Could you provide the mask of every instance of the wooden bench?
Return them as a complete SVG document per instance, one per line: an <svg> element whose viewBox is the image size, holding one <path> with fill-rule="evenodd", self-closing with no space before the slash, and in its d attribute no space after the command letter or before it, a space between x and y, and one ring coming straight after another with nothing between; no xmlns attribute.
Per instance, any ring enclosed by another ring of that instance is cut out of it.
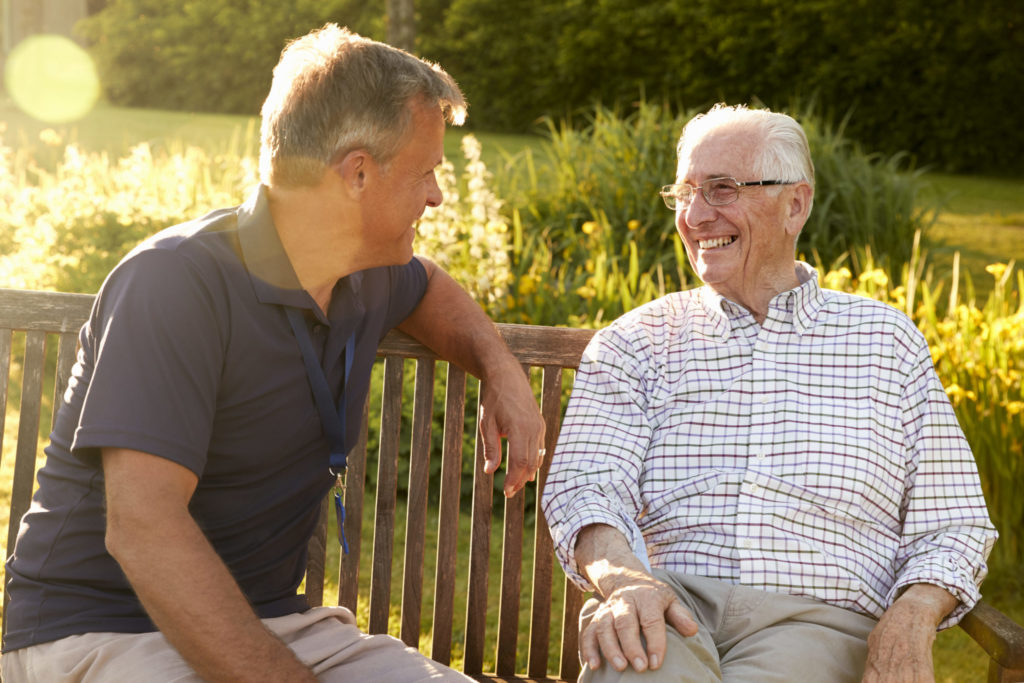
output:
<svg viewBox="0 0 1024 683"><path fill-rule="evenodd" d="M501 548L492 547L491 528L495 520L492 476L483 474L478 453L474 455L470 520L468 576L457 576L457 548L463 479L463 447L466 422L467 378L460 369L448 365L444 377L436 376L436 356L410 338L394 332L382 342L383 369L380 407L367 405L364 428L372 411L379 410L379 452L353 458L348 478L346 535L351 551L341 559L338 574L339 595L324 597L328 519L326 500L319 533L311 540L305 592L313 604L338 603L356 611L361 598L368 606L368 631L376 633L392 631L414 648L421 646L421 611L431 609L428 654L437 661L451 663L454 649L462 651L462 670L479 681L575 680L579 670L576 617L584 596L571 585L554 585L564 577L554 563L551 538L536 504L548 469L547 459L535 483L504 504ZM57 343L53 406L64 392L74 360L78 330L89 314L93 296L0 289L0 447L8 436L5 421L11 368L21 366L20 404L7 548L11 547L20 519L30 504L40 434L43 388L47 381L47 337ZM553 454L563 408L565 370L573 370L593 331L533 326L499 325L500 330L525 369L533 368L547 425L546 450ZM987 604L981 602L960 624L990 657L989 681L1024 681L1024 629ZM429 459L439 455L441 464L436 546L427 544ZM445 387L442 450L431 454L434 387L442 382ZM411 423L403 436L402 397L404 366L414 366L415 385ZM398 491L399 451L406 442L409 449L408 491L400 501ZM489 568L494 561L501 569L499 598L488 601ZM401 601L393 600L392 563L402 556ZM369 586L360 594L360 558L371 552ZM429 580L429 599L425 600L423 568L431 554L436 557L436 572ZM404 540L396 550L394 532L402 504L406 511ZM466 586L466 614L454 613L456 586ZM495 642L493 673L484 674L485 643ZM376 492L367 487L366 462L376 463ZM363 517L373 505L372 538L363 538ZM528 618L520 624L520 600L530 600ZM533 563L523 577L522 558L532 548ZM453 635L462 632L465 638L453 644ZM561 622L560 632L552 633L552 624ZM365 453L367 429L359 451ZM561 605L553 598L562 593Z"/></svg>

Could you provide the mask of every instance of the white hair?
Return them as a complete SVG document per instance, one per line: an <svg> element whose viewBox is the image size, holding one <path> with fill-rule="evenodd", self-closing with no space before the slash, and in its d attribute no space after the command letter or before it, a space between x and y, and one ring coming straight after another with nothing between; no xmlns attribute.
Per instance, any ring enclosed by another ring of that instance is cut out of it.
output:
<svg viewBox="0 0 1024 683"><path fill-rule="evenodd" d="M746 130L756 133L762 145L755 155L752 171L762 179L781 180L793 182L807 181L813 190L815 181L814 170L806 134L798 122L788 115L764 109L751 109L743 105L730 106L720 103L714 106L706 113L698 114L687 123L678 142L677 152L680 165L689 155L690 149L710 132L726 128Z"/></svg>

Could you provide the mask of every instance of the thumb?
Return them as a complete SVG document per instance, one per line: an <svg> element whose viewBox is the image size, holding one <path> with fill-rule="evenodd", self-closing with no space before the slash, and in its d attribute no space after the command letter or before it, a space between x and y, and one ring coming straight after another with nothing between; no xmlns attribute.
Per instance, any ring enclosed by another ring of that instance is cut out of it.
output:
<svg viewBox="0 0 1024 683"><path fill-rule="evenodd" d="M486 412L481 410L480 433L483 445L484 467L484 472L488 474L492 474L497 471L500 464L502 455L501 442L501 438L495 422Z"/></svg>

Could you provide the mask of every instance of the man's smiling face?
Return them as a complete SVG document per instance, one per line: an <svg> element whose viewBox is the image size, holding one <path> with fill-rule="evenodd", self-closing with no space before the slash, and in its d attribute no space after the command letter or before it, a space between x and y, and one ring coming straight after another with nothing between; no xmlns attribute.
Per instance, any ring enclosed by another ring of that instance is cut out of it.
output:
<svg viewBox="0 0 1024 683"><path fill-rule="evenodd" d="M676 227L685 246L691 266L702 281L724 296L743 305L756 300L755 291L781 286L793 278L795 263L794 253L796 234L788 233L786 217L791 188L742 187L736 202L722 206L710 206L700 191L696 192L690 204L676 211ZM755 160L761 148L761 140L752 130L735 127L725 127L712 130L681 151L676 182L697 186L712 178L731 177L741 182L764 180L754 172Z"/></svg>

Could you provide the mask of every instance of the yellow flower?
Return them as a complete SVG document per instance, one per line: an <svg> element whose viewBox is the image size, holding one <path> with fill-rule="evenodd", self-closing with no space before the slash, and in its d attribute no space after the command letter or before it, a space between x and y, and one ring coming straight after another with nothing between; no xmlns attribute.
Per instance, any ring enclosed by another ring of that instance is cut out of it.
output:
<svg viewBox="0 0 1024 683"><path fill-rule="evenodd" d="M520 295L526 296L534 293L537 289L537 280L532 275L526 274L519 279L518 286L518 291Z"/></svg>
<svg viewBox="0 0 1024 683"><path fill-rule="evenodd" d="M633 220L628 221L627 226L628 230L633 231L639 229L641 225L640 221L636 219L631 219Z"/></svg>
<svg viewBox="0 0 1024 683"><path fill-rule="evenodd" d="M955 383L945 388L947 394L951 399L956 400L962 398L965 392L962 387Z"/></svg>
<svg viewBox="0 0 1024 683"><path fill-rule="evenodd" d="M997 280L1001 278L1007 268L1007 264L1001 263L994 263L986 266L985 270L992 275Z"/></svg>
<svg viewBox="0 0 1024 683"><path fill-rule="evenodd" d="M1011 401L1007 403L1006 402L1005 407L1008 415L1016 415L1021 414L1024 410L1024 401Z"/></svg>
<svg viewBox="0 0 1024 683"><path fill-rule="evenodd" d="M588 235L592 235L597 232L599 228L598 224L594 221L587 221L583 223L581 228L584 233Z"/></svg>

